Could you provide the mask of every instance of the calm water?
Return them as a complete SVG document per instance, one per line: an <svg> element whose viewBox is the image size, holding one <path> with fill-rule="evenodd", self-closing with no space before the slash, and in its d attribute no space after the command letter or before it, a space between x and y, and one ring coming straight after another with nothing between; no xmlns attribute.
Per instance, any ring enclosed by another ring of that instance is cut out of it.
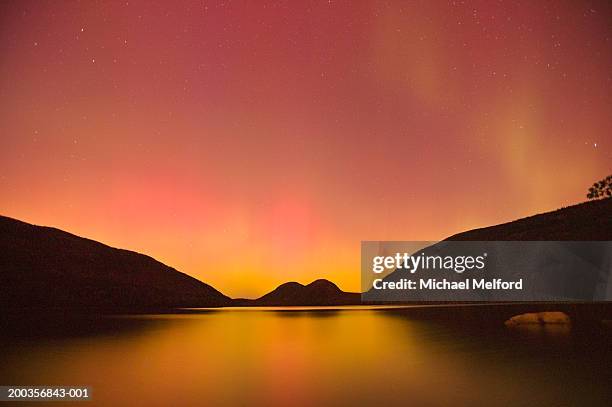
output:
<svg viewBox="0 0 612 407"><path fill-rule="evenodd" d="M188 405L219 406L306 406L500 405L612 405L612 329L606 327L587 333L561 327L511 330L501 326L484 331L477 327L447 326L429 321L414 320L398 311L355 308L317 310L295 309L229 309L204 311L194 314L115 317L93 322L82 321L58 328L39 332L34 328L3 338L0 365L1 384L84 385L93 387L93 401L73 405L130 405L153 406Z"/></svg>

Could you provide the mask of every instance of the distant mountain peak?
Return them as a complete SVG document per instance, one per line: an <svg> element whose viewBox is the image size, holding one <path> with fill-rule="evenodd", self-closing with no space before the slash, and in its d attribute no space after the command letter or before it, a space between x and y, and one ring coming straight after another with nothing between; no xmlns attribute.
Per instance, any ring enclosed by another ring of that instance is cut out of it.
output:
<svg viewBox="0 0 612 407"><path fill-rule="evenodd" d="M337 285L330 281L325 279L318 279L306 285L301 284L297 282L290 282L282 284L269 293L255 300L244 302L243 300L244 305L266 305L270 306L277 305L281 306L286 305L339 305L360 304L360 294L356 293L350 293L342 291Z"/></svg>
<svg viewBox="0 0 612 407"><path fill-rule="evenodd" d="M317 279L307 285L307 287L319 288L334 289L340 291L341 291L339 287L337 285L330 281L326 279Z"/></svg>

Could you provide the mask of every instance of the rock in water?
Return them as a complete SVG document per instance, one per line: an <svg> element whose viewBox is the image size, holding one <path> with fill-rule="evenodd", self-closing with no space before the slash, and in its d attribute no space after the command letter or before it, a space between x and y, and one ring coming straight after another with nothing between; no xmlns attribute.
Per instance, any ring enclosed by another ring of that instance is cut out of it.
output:
<svg viewBox="0 0 612 407"><path fill-rule="evenodd" d="M571 321L568 315L559 311L546 311L548 312L527 313L514 316L504 322L506 326L513 326L533 324L543 325L548 324L570 324Z"/></svg>

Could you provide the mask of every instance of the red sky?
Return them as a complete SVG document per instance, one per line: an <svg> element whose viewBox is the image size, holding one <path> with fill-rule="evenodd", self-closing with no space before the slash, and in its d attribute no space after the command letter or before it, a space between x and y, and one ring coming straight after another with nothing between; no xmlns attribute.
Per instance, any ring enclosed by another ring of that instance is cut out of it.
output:
<svg viewBox="0 0 612 407"><path fill-rule="evenodd" d="M128 1L122 2L20 1L0 5L0 213L38 224L51 225L116 246L143 252L211 284L230 296L257 296L290 279L306 283L323 276L349 290L358 290L360 240L435 240L466 229L498 223L583 201L589 185L612 171L612 7L607 2L549 1L221 2Z"/></svg>

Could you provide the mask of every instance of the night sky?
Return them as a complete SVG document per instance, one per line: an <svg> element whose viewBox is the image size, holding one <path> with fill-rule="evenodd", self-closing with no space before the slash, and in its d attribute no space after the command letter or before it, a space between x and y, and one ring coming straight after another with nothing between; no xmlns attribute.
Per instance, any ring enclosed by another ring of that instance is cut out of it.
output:
<svg viewBox="0 0 612 407"><path fill-rule="evenodd" d="M463 230L499 223L583 201L589 185L612 172L612 6L609 2L553 1L419 1L167 2L130 0L123 2L24 1L2 2L0 15L0 213L37 224L50 225L115 246L140 251L211 284L230 296L257 296L290 279L305 283L324 276L347 290L358 290L360 240L435 240Z"/></svg>

